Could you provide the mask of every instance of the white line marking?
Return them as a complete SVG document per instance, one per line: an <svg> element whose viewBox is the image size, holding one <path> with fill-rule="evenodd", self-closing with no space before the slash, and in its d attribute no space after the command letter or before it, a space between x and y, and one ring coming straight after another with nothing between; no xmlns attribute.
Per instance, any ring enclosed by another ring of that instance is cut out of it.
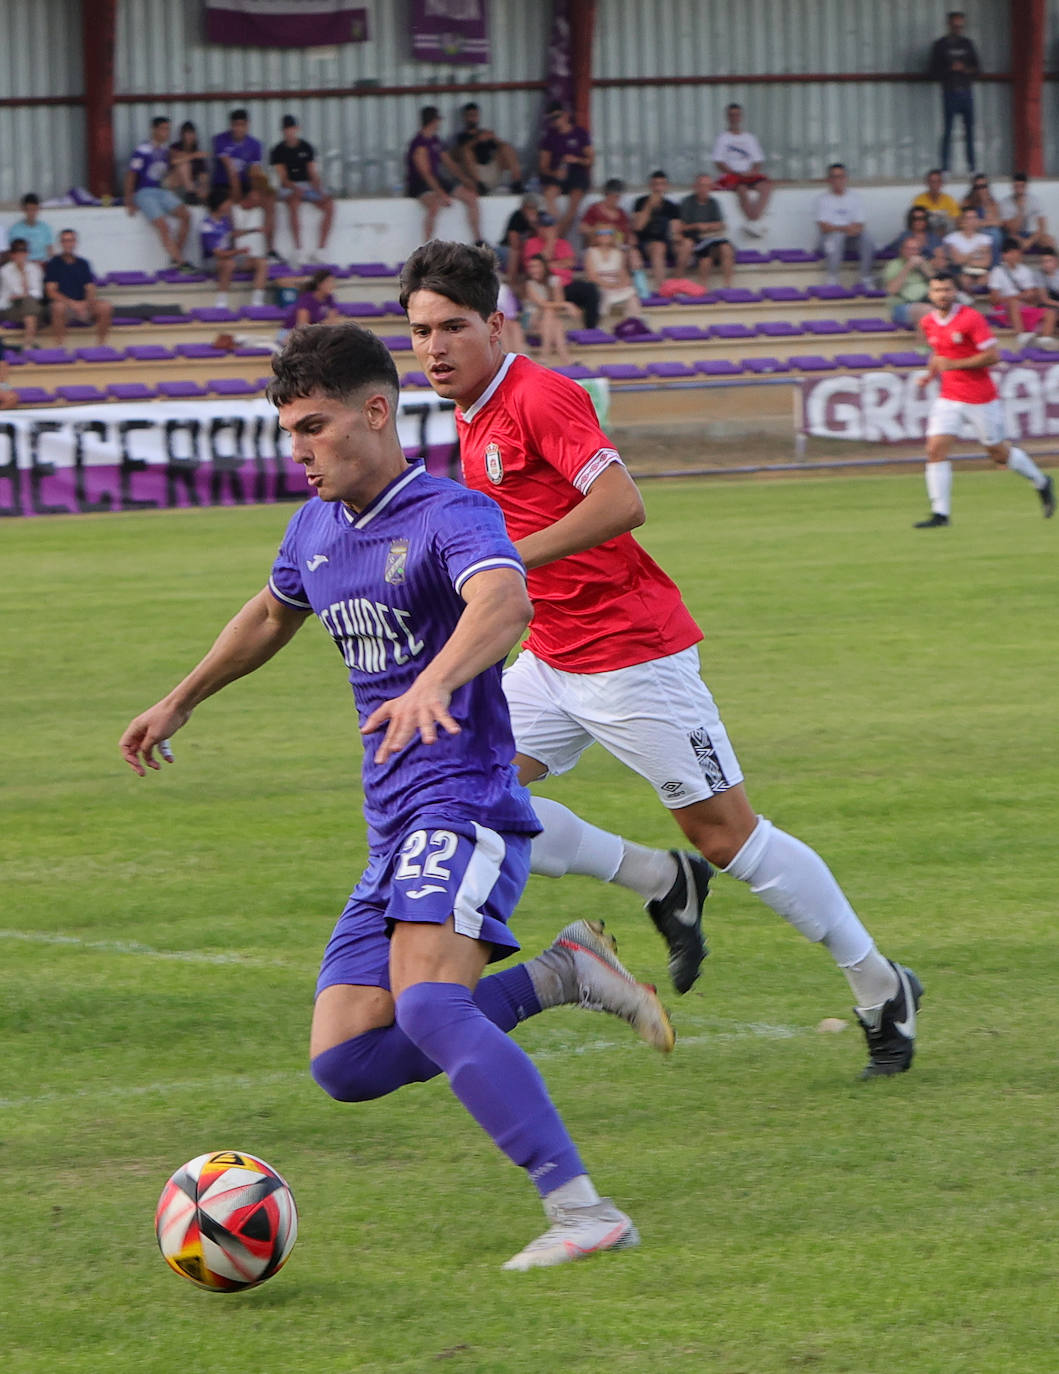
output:
<svg viewBox="0 0 1059 1374"><path fill-rule="evenodd" d="M135 941L93 941L73 936L57 933L0 929L0 940L5 940L70 947L99 952L192 963L219 965L240 965L248 967L264 967L303 968L301 964L275 959L265 959L236 952L217 952L174 950L160 950Z"/></svg>

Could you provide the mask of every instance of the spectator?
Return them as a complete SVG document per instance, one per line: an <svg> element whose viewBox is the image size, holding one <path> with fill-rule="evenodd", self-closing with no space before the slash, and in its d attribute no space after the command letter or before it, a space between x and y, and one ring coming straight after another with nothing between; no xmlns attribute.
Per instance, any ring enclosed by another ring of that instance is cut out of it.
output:
<svg viewBox="0 0 1059 1374"><path fill-rule="evenodd" d="M184 258L185 245L190 228L190 213L178 196L164 185L170 174L172 159L177 158L182 163L190 160L187 154L173 154L169 146L170 122L167 117L159 116L152 119L150 139L137 145L130 160L124 182L124 201L127 214L133 218L139 209L156 230L171 267L190 272L195 270ZM175 234L171 234L168 220L175 220Z"/></svg>
<svg viewBox="0 0 1059 1374"><path fill-rule="evenodd" d="M1059 342L1054 339L1057 311L1044 305L1044 293L1033 272L1022 260L1022 251L1018 238L1008 237L1003 240L1001 260L989 273L988 283L993 310L1016 331L1020 348L1031 344L1048 349L1059 349Z"/></svg>
<svg viewBox="0 0 1059 1374"><path fill-rule="evenodd" d="M45 290L50 308L52 330L56 344L61 346L65 339L68 321L72 318L95 326L97 343L103 344L109 331L113 312L112 304L99 298L90 264L76 253L77 235L73 229L63 229L59 236L60 253L49 260L44 271Z"/></svg>
<svg viewBox="0 0 1059 1374"><path fill-rule="evenodd" d="M499 262L509 282L517 282L522 269L523 246L528 238L539 235L539 198L533 194L525 194L520 205L510 216L504 231L503 241L497 252Z"/></svg>
<svg viewBox="0 0 1059 1374"><path fill-rule="evenodd" d="M325 261L325 250L334 215L334 200L323 186L319 175L313 146L301 136L297 119L290 113L282 118L282 140L271 149L270 164L276 168L279 179L278 197L287 203L293 246L292 260L297 266L301 259L300 206L303 201L316 205L320 212L317 249L310 255L310 260L317 263Z"/></svg>
<svg viewBox="0 0 1059 1374"><path fill-rule="evenodd" d="M840 268L847 246L858 252L860 284L869 289L872 285L871 272L875 250L873 241L866 228L864 203L858 192L849 189L847 171L843 163L836 162L829 165L827 175L829 189L816 199L816 220L820 238L820 245L825 257L827 280L829 284L838 284Z"/></svg>
<svg viewBox="0 0 1059 1374"><path fill-rule="evenodd" d="M762 221L772 193L772 183L763 171L764 153L756 136L742 129L743 109L739 103L733 102L726 107L726 130L717 136L713 149L712 158L721 175L717 182L717 188L735 193L746 220L743 231L752 236L761 238L766 232L766 227Z"/></svg>
<svg viewBox="0 0 1059 1374"><path fill-rule="evenodd" d="M571 114L560 102L554 101L549 105L546 115L547 128L539 147L539 170L546 211L557 219L560 239L575 222L579 206L591 184L591 169L594 159L594 151L589 133L581 126L575 124ZM559 217L558 202L560 195L568 197L565 212Z"/></svg>
<svg viewBox="0 0 1059 1374"><path fill-rule="evenodd" d="M536 255L542 256L548 264L550 273L558 278L563 290L564 298L579 308L588 328L597 328L600 316L600 292L596 284L586 280L574 280L575 253L571 244L559 236L554 217L545 211L538 215L539 233L527 239L523 245L523 268Z"/></svg>
<svg viewBox="0 0 1059 1374"><path fill-rule="evenodd" d="M171 153L186 155L173 160L173 171L170 178L170 185L180 193L187 204L205 204L209 190L209 162L199 144L196 125L190 120L181 123L178 140L170 145Z"/></svg>
<svg viewBox="0 0 1059 1374"><path fill-rule="evenodd" d="M0 314L22 325L26 346L31 346L36 338L42 311L42 301L44 293L43 270L40 264L31 260L27 241L20 236L10 240L10 260L0 268Z"/></svg>
<svg viewBox="0 0 1059 1374"><path fill-rule="evenodd" d="M693 191L681 201L679 212L681 228L676 250L676 265L678 274L685 274L693 257L697 264L700 281L707 287L713 265L720 266L725 287L731 286L735 257L733 246L727 236L723 212L719 203L712 193L714 186L712 178L704 173L696 177Z"/></svg>
<svg viewBox="0 0 1059 1374"><path fill-rule="evenodd" d="M284 323L285 331L317 324L340 324L344 320L339 312L334 294L335 279L329 268L323 268L312 275L307 281L303 290L289 308Z"/></svg>
<svg viewBox="0 0 1059 1374"><path fill-rule="evenodd" d="M250 135L248 114L244 107L231 110L229 129L213 137L214 161L212 187L227 187L233 205L242 205L249 209L258 204L264 212L264 231L268 256L278 258L274 250L275 198L269 186L267 175L262 165L263 150L260 141Z"/></svg>
<svg viewBox="0 0 1059 1374"><path fill-rule="evenodd" d="M474 184L479 195L485 195L499 187L507 178L512 193L521 195L523 191L522 174L518 156L512 145L499 139L493 130L481 127L479 105L469 101L460 108L463 126L456 136L453 147L456 159L465 174Z"/></svg>
<svg viewBox="0 0 1059 1374"><path fill-rule="evenodd" d="M961 203L961 210L973 209L978 217L978 230L990 239L993 266L999 261L1002 240L1004 236L999 206L992 193L988 179L982 174L975 174L972 178L966 195Z"/></svg>
<svg viewBox="0 0 1059 1374"><path fill-rule="evenodd" d="M1047 250L1041 257L1039 277L1039 284L1042 289L1042 302L1046 308L1059 307L1059 254L1054 250Z"/></svg>
<svg viewBox="0 0 1059 1374"><path fill-rule="evenodd" d="M54 255L54 235L50 226L39 219L40 209L40 198L33 192L23 195L21 202L24 218L8 228L8 239L13 242L18 237L27 241L29 261L42 265Z"/></svg>
<svg viewBox="0 0 1059 1374"><path fill-rule="evenodd" d="M0 409L8 409L16 407L19 402L18 392L6 386L8 375L8 369L3 342L0 338Z"/></svg>
<svg viewBox="0 0 1059 1374"><path fill-rule="evenodd" d="M406 154L407 174L407 195L420 200L425 210L423 240L431 241L439 209L451 205L453 197L461 201L465 207L473 239L477 242L481 239L478 197L474 179L466 175L444 147L438 133L441 123L441 114L435 106L421 108L419 133L411 140Z"/></svg>
<svg viewBox="0 0 1059 1374"><path fill-rule="evenodd" d="M227 308L229 303L228 291L236 268L243 265L253 273L251 304L258 307L265 303L264 289L267 277L267 260L260 228L236 228L231 192L224 186L215 186L210 190L207 203L208 213L200 225L200 240L204 267L217 278L216 308ZM260 207L254 206L255 214L261 216ZM250 239L256 233L257 241Z"/></svg>
<svg viewBox="0 0 1059 1374"><path fill-rule="evenodd" d="M938 168L928 172L926 179L926 190L917 195L912 204L912 209L920 208L926 211L932 231L941 237L955 228L960 214L960 207L957 201L943 190L943 174Z"/></svg>
<svg viewBox="0 0 1059 1374"><path fill-rule="evenodd" d="M947 262L940 246L930 257L923 252L920 241L915 234L907 234L901 242L899 256L886 264L883 274L883 281L887 294L887 304L892 320L904 328L915 330L919 322L932 308L928 300L929 279L937 270L946 270Z"/></svg>
<svg viewBox="0 0 1059 1374"><path fill-rule="evenodd" d="M527 347L521 321L521 306L509 282L501 281L498 288L497 309L503 316L503 323L501 331L501 347L505 353L526 353Z"/></svg>
<svg viewBox="0 0 1059 1374"><path fill-rule="evenodd" d="M668 179L664 170L653 171L649 179L649 192L634 201L632 224L636 236L639 253L650 272L654 290L658 290L665 279L667 266L671 265L673 256L672 237L672 224L680 219L680 210L676 203L667 197Z"/></svg>
<svg viewBox="0 0 1059 1374"><path fill-rule="evenodd" d="M968 172L972 174L976 165L974 150L974 110L973 81L980 69L975 45L965 34L965 16L963 11L955 10L948 13L948 33L933 43L928 74L941 84L943 108L943 130L940 152L941 169L948 172L950 163L950 148L953 125L957 117L962 119L964 127Z"/></svg>
<svg viewBox="0 0 1059 1374"><path fill-rule="evenodd" d="M592 204L582 217L579 228L586 240L603 224L614 228L616 242L627 248L633 243L632 221L620 203L620 199L625 190L625 184L620 178L610 178L604 184L602 198Z"/></svg>
<svg viewBox="0 0 1059 1374"><path fill-rule="evenodd" d="M1000 203L998 211L1002 227L1006 235L1018 240L1023 253L1040 252L1055 249L1054 239L1047 233L1047 224L1040 201L1028 191L1028 178L1025 172L1016 172L1012 179L1012 194Z"/></svg>
<svg viewBox="0 0 1059 1374"><path fill-rule="evenodd" d="M577 307L565 299L563 284L558 276L550 272L548 260L537 253L526 262L526 277L524 285L526 331L540 336L540 360L543 361L554 353L560 366L568 366L572 361L566 337L565 324L567 318L576 319L578 315Z"/></svg>
<svg viewBox="0 0 1059 1374"><path fill-rule="evenodd" d="M928 211L920 206L913 205L907 213L905 228L888 247L899 253L905 238L911 236L916 239L920 254L928 259L933 257L936 249L943 243L943 236L931 228ZM959 215L959 206L956 213Z"/></svg>
<svg viewBox="0 0 1059 1374"><path fill-rule="evenodd" d="M609 312L616 311L620 320L629 314L632 303L639 300L628 269L625 253L618 242L615 227L601 224L595 230L593 240L584 255L584 269L587 280L597 286L600 292L600 315L605 324Z"/></svg>
<svg viewBox="0 0 1059 1374"><path fill-rule="evenodd" d="M961 214L958 229L944 237L943 244L950 262L959 273L974 278L981 278L987 274L992 260L992 239L981 230L977 211L968 207Z"/></svg>

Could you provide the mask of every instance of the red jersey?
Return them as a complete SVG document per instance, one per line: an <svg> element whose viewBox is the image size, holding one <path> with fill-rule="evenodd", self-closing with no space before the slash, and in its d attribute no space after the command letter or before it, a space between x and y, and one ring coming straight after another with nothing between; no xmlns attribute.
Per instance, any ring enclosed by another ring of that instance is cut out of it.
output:
<svg viewBox="0 0 1059 1374"><path fill-rule="evenodd" d="M516 541L557 522L583 500L594 480L620 457L600 428L588 393L574 382L519 355L509 354L486 391L464 412L456 411L463 473L467 485L492 497L501 507L510 537ZM609 671L677 653L704 637L683 602L678 588L627 532L603 544L528 572L528 587L535 613L525 646L550 666L579 674Z"/></svg>
<svg viewBox="0 0 1059 1374"><path fill-rule="evenodd" d="M962 359L994 347L996 343L991 327L981 314L970 307L957 304L946 318L933 311L921 320L920 327L933 351L940 357ZM972 404L982 404L997 399L998 392L988 367L941 372L941 397Z"/></svg>

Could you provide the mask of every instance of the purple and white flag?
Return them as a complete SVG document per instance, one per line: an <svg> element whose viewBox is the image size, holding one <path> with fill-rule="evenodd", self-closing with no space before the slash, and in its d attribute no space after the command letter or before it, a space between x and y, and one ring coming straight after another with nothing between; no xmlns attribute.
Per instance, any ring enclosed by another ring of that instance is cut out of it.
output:
<svg viewBox="0 0 1059 1374"><path fill-rule="evenodd" d="M258 47L294 47L331 46L345 43L366 41L369 36L367 7L351 5L347 0L205 0L206 35L209 41L219 44Z"/></svg>
<svg viewBox="0 0 1059 1374"><path fill-rule="evenodd" d="M486 0L410 0L410 11L413 59L422 61L452 63L486 63L491 59L487 29Z"/></svg>

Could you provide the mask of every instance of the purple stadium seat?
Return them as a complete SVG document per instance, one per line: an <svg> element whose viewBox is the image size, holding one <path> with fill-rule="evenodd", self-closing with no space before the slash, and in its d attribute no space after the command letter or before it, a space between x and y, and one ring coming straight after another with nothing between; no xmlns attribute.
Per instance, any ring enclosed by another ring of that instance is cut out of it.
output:
<svg viewBox="0 0 1059 1374"><path fill-rule="evenodd" d="M902 350L883 353L880 358L881 364L891 367L925 367L928 359L922 354L908 350Z"/></svg>
<svg viewBox="0 0 1059 1374"><path fill-rule="evenodd" d="M350 264L350 270L353 275L365 278L372 278L389 277L395 275L394 271L386 264L379 262Z"/></svg>
<svg viewBox="0 0 1059 1374"><path fill-rule="evenodd" d="M18 352L7 352L5 359L6 363L10 366L19 366L24 365L27 361L23 353L20 351Z"/></svg>
<svg viewBox="0 0 1059 1374"><path fill-rule="evenodd" d="M61 399L72 404L104 402L108 400L107 394L94 386L82 385L68 385L57 387L57 394Z"/></svg>
<svg viewBox="0 0 1059 1374"><path fill-rule="evenodd" d="M242 357L256 357L271 356L274 351L266 342L263 341L259 344L249 344L237 346L233 351L233 356Z"/></svg>
<svg viewBox="0 0 1059 1374"><path fill-rule="evenodd" d="M818 320L808 320L802 321L802 326L806 331L815 335L844 335L851 332L849 326L835 319L822 319Z"/></svg>
<svg viewBox="0 0 1059 1374"><path fill-rule="evenodd" d="M642 332L632 333L621 333L617 335L619 342L629 344L665 343L665 334L647 330Z"/></svg>
<svg viewBox="0 0 1059 1374"><path fill-rule="evenodd" d="M576 363L568 365L555 367L552 370L573 380L582 380L597 376L598 372L580 363Z"/></svg>
<svg viewBox="0 0 1059 1374"><path fill-rule="evenodd" d="M63 349L54 348L46 349L27 349L23 351L22 357L25 362L51 366L66 366L74 364L77 360L75 355Z"/></svg>
<svg viewBox="0 0 1059 1374"><path fill-rule="evenodd" d="M79 360L88 363L120 362L125 360L125 353L108 346L99 346L76 349L76 355Z"/></svg>
<svg viewBox="0 0 1059 1374"><path fill-rule="evenodd" d="M371 302L356 301L340 303L337 307L339 313L346 317L359 318L377 318L388 313L382 306Z"/></svg>
<svg viewBox="0 0 1059 1374"><path fill-rule="evenodd" d="M701 341L709 338L709 329L694 325L676 325L663 327L662 332L663 337L676 342L683 341Z"/></svg>
<svg viewBox="0 0 1059 1374"><path fill-rule="evenodd" d="M421 372L411 372L404 374L401 378L401 384L402 388L429 388L429 381L425 374Z"/></svg>
<svg viewBox="0 0 1059 1374"><path fill-rule="evenodd" d="M811 251L799 249L774 249L771 253L771 260L786 264L801 264L812 263L817 260L817 255Z"/></svg>
<svg viewBox="0 0 1059 1374"><path fill-rule="evenodd" d="M818 355L792 355L788 360L793 370L805 372L831 370L835 369L835 362Z"/></svg>
<svg viewBox="0 0 1059 1374"><path fill-rule="evenodd" d="M207 386L209 391L216 395L225 396L243 396L255 394L259 389L256 383L244 379L234 378L208 379Z"/></svg>
<svg viewBox="0 0 1059 1374"><path fill-rule="evenodd" d="M657 293L652 293L641 300L641 305L645 307L658 308L671 305L672 301L670 297L661 295Z"/></svg>
<svg viewBox="0 0 1059 1374"><path fill-rule="evenodd" d="M188 380L177 380L173 381L162 381L157 384L158 395L173 399L186 399L202 397L208 394L207 389L195 382Z"/></svg>
<svg viewBox="0 0 1059 1374"><path fill-rule="evenodd" d="M752 249L743 249L736 252L736 260L737 264L753 265L754 264L765 264L771 261L771 257L770 253Z"/></svg>
<svg viewBox="0 0 1059 1374"><path fill-rule="evenodd" d="M582 345L613 344L617 342L616 336L602 329L577 329L568 331L568 337L573 343Z"/></svg>
<svg viewBox="0 0 1059 1374"><path fill-rule="evenodd" d="M382 303L380 308L383 313L404 318L406 313L397 300L389 300Z"/></svg>
<svg viewBox="0 0 1059 1374"><path fill-rule="evenodd" d="M202 307L193 309L190 314L193 319L204 323L217 324L238 322L240 314L227 308L217 307Z"/></svg>
<svg viewBox="0 0 1059 1374"><path fill-rule="evenodd" d="M757 334L766 337L796 337L801 336L806 332L804 326L791 321L766 321L758 324L754 327Z"/></svg>
<svg viewBox="0 0 1059 1374"><path fill-rule="evenodd" d="M718 288L714 293L718 301L728 304L756 303L762 299L760 293L746 288L732 287L734 288Z"/></svg>
<svg viewBox="0 0 1059 1374"><path fill-rule="evenodd" d="M274 262L269 266L267 275L269 280L274 280L278 278L292 278L305 277L309 275L303 271L292 267L291 265L282 262L278 263ZM236 274L237 279L240 274Z"/></svg>
<svg viewBox="0 0 1059 1374"><path fill-rule="evenodd" d="M672 298L674 303L678 305L686 305L699 306L719 303L719 296L714 292L709 292L704 294L692 295L681 293Z"/></svg>
<svg viewBox="0 0 1059 1374"><path fill-rule="evenodd" d="M694 369L685 363L677 361L659 361L646 364L646 373L659 378L687 378L696 376Z"/></svg>
<svg viewBox="0 0 1059 1374"><path fill-rule="evenodd" d="M166 282L172 284L196 284L209 281L210 277L205 272L197 271L193 274L180 271L174 268L167 268L156 275L156 282Z"/></svg>
<svg viewBox="0 0 1059 1374"><path fill-rule="evenodd" d="M790 371L789 362L770 356L765 357L749 358L743 360L743 367L745 371L760 374L776 373Z"/></svg>
<svg viewBox="0 0 1059 1374"><path fill-rule="evenodd" d="M630 380L645 380L648 375L643 368L629 363L609 363L600 365L598 369L599 374L613 381Z"/></svg>
<svg viewBox="0 0 1059 1374"><path fill-rule="evenodd" d="M836 354L834 360L839 367L852 370L875 368L878 364L877 359L872 355L864 353L854 352Z"/></svg>
<svg viewBox="0 0 1059 1374"><path fill-rule="evenodd" d="M874 333L895 332L898 327L891 320L881 317L850 317L847 321L848 326L855 332L862 333Z"/></svg>
<svg viewBox="0 0 1059 1374"><path fill-rule="evenodd" d="M754 338L754 331L746 325L741 323L727 323L710 326L710 336L716 339L734 340Z"/></svg>
<svg viewBox="0 0 1059 1374"><path fill-rule="evenodd" d="M792 286L763 287L761 294L763 299L775 302L797 302L809 300L808 292Z"/></svg>
<svg viewBox="0 0 1059 1374"><path fill-rule="evenodd" d="M18 387L14 389L20 405L33 406L50 404L56 399L54 393L39 387L29 386L27 387Z"/></svg>
<svg viewBox="0 0 1059 1374"><path fill-rule="evenodd" d="M887 294L883 289L874 287L861 287L859 293L863 298L878 299L885 299Z"/></svg>
<svg viewBox="0 0 1059 1374"><path fill-rule="evenodd" d="M693 365L695 372L710 377L738 376L742 375L743 367L741 363L723 359L697 360Z"/></svg>
<svg viewBox="0 0 1059 1374"><path fill-rule="evenodd" d="M214 348L210 344L200 343L182 343L176 345L174 350L177 356L188 359L214 359L226 356L225 351Z"/></svg>
<svg viewBox="0 0 1059 1374"><path fill-rule="evenodd" d="M157 279L155 274L141 271L115 271L108 274L104 280L106 284L114 286L124 287L143 286L155 284Z"/></svg>
<svg viewBox="0 0 1059 1374"><path fill-rule="evenodd" d="M845 300L854 299L857 293L853 290L837 284L826 283L811 286L807 288L809 296L822 300Z"/></svg>
<svg viewBox="0 0 1059 1374"><path fill-rule="evenodd" d="M1015 364L1024 360L1024 357L1029 357L1033 350L1021 351L1013 351L1006 349L1001 349L999 353L999 357L1001 361L1011 364Z"/></svg>
<svg viewBox="0 0 1059 1374"><path fill-rule="evenodd" d="M412 350L412 345L410 339L403 335L397 335L395 336L382 336L382 341L391 352L403 352Z"/></svg>
<svg viewBox="0 0 1059 1374"><path fill-rule="evenodd" d="M133 315L115 314L112 319L112 326L119 328L139 327L146 322L139 315Z"/></svg>
<svg viewBox="0 0 1059 1374"><path fill-rule="evenodd" d="M131 360L140 361L151 361L172 360L175 356L174 351L165 346L157 344L145 345L131 345L126 351L126 357Z"/></svg>
<svg viewBox="0 0 1059 1374"><path fill-rule="evenodd" d="M183 314L164 313L156 315L150 317L150 323L157 325L166 326L187 324L193 322L191 316Z"/></svg>
<svg viewBox="0 0 1059 1374"><path fill-rule="evenodd" d="M125 401L150 400L155 398L157 394L155 388L139 382L117 383L107 386L107 392L113 399Z"/></svg>
<svg viewBox="0 0 1059 1374"><path fill-rule="evenodd" d="M286 311L275 305L245 306L242 311L242 318L249 321L268 322L279 322L285 318Z"/></svg>

